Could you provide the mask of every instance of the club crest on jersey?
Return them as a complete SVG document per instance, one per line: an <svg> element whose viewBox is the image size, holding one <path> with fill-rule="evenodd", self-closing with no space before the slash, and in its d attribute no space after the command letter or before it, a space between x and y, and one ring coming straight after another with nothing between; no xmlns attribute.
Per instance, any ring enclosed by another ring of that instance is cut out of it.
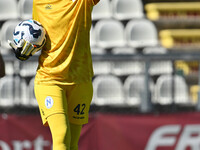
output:
<svg viewBox="0 0 200 150"><path fill-rule="evenodd" d="M50 109L53 105L54 101L53 103L53 98L49 96L48 95L45 99L45 104L46 108Z"/></svg>

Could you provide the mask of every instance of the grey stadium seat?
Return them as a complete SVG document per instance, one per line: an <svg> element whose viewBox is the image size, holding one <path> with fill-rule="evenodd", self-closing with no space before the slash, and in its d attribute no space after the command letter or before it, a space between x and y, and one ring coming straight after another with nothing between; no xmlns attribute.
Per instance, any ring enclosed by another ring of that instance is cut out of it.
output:
<svg viewBox="0 0 200 150"><path fill-rule="evenodd" d="M125 46L124 29L124 28L123 24L119 21L112 19L108 19L104 20L101 20L97 22L94 28L96 43L97 46L104 48L122 47Z"/></svg>
<svg viewBox="0 0 200 150"><path fill-rule="evenodd" d="M111 1L112 7L113 16L115 19L122 20L128 20L133 19L140 18L144 17L143 9L143 5L142 0L113 0Z"/></svg>
<svg viewBox="0 0 200 150"><path fill-rule="evenodd" d="M10 19L17 19L18 17L17 4L17 0L0 0L0 21L4 21Z"/></svg>
<svg viewBox="0 0 200 150"><path fill-rule="evenodd" d="M124 103L124 98L123 85L121 81L118 77L111 75L100 75L102 76L98 76L93 80L94 94L93 99L93 103L100 106L104 105L117 106L122 106L126 103Z"/></svg>
<svg viewBox="0 0 200 150"><path fill-rule="evenodd" d="M26 20L27 19L31 19L32 18L32 14L33 0L19 0L18 4L18 8L19 14L21 19Z"/></svg>
<svg viewBox="0 0 200 150"><path fill-rule="evenodd" d="M150 21L146 19L133 19L128 22L125 28L125 30L126 38L128 46L131 46L137 48L153 46L157 46L159 44L157 32L156 26Z"/></svg>

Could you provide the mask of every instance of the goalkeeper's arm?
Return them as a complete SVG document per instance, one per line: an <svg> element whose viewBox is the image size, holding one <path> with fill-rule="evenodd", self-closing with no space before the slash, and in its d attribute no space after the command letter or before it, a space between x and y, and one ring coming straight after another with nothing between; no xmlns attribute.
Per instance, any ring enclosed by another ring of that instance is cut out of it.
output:
<svg viewBox="0 0 200 150"><path fill-rule="evenodd" d="M42 44L42 46L38 48L39 47L34 47L34 45L27 41L23 39L21 39L18 44L16 42L8 40L9 45L11 46L14 52L16 57L20 60L23 61L27 60L27 59L38 51L44 46Z"/></svg>

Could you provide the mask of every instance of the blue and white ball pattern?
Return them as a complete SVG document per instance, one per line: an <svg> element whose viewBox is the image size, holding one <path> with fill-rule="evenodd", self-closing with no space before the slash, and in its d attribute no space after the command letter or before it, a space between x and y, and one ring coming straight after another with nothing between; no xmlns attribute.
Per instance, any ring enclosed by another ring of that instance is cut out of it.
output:
<svg viewBox="0 0 200 150"><path fill-rule="evenodd" d="M36 47L38 48L42 46L46 40L46 32L42 25L37 21L30 19L29 20L25 20L19 23L15 28L15 29L13 33L13 38L15 43L18 44L20 40L20 39L24 39L24 40L28 41Z"/></svg>

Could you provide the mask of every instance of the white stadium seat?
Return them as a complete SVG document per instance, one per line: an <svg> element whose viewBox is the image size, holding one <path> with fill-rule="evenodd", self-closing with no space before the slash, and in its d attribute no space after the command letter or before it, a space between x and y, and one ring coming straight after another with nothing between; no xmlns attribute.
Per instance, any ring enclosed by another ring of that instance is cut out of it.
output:
<svg viewBox="0 0 200 150"><path fill-rule="evenodd" d="M125 46L124 29L124 28L123 24L119 21L111 19L107 19L109 20L101 20L97 22L94 28L96 43L96 45L103 48L107 48L120 47Z"/></svg>
<svg viewBox="0 0 200 150"><path fill-rule="evenodd" d="M133 19L135 20L130 20L127 24L125 28L126 39L127 41L128 46L131 46L137 48L141 48L151 46L157 46L159 44L158 39L157 30L154 24L150 21L146 19Z"/></svg>
<svg viewBox="0 0 200 150"><path fill-rule="evenodd" d="M27 19L31 19L32 17L32 12L33 0L19 0L18 4L18 8L19 14L21 19L26 20Z"/></svg>
<svg viewBox="0 0 200 150"><path fill-rule="evenodd" d="M162 105L172 104L173 102L177 104L188 104L190 103L189 96L188 86L185 80L182 76L177 75L171 76L173 75L161 75L157 80L155 86L155 103L158 103ZM173 89L173 85L174 83L174 87ZM174 95L174 97L172 96ZM174 94L173 93L174 91Z"/></svg>
<svg viewBox="0 0 200 150"><path fill-rule="evenodd" d="M9 20L4 22L0 31L0 36L1 36L0 38L2 46L3 47L7 49L10 49L11 48L8 43L7 41L9 40L13 40L13 34L15 27L21 22L18 20Z"/></svg>
<svg viewBox="0 0 200 150"><path fill-rule="evenodd" d="M101 61L96 60L94 61L93 62L93 67L94 75L108 74L111 73L112 63L111 61L99 60Z"/></svg>
<svg viewBox="0 0 200 150"><path fill-rule="evenodd" d="M145 90L146 85L145 80L145 76L143 75L131 75L127 77L124 82L124 88L125 92L126 100L125 100L128 105L132 106L136 106L140 105L142 100L146 100L145 99L144 95L147 94ZM154 89L154 83L152 79L150 77L149 79L149 88L150 92L153 93ZM152 98L153 98L153 94L152 94Z"/></svg>
<svg viewBox="0 0 200 150"><path fill-rule="evenodd" d="M93 80L94 94L93 99L93 103L100 106L103 105L120 106L124 106L124 98L123 85L121 81L118 77L110 75L100 75L102 76L98 76Z"/></svg>
<svg viewBox="0 0 200 150"><path fill-rule="evenodd" d="M119 20L127 20L131 19L140 18L144 17L143 9L143 5L142 0L113 0L111 1L112 7L113 17Z"/></svg>
<svg viewBox="0 0 200 150"><path fill-rule="evenodd" d="M124 61L117 61L113 62L112 71L113 74L116 75L120 76L134 74L139 74L144 73L145 65L144 67L144 62L140 61L135 61L137 60L133 61L134 60L130 61L126 60Z"/></svg>
<svg viewBox="0 0 200 150"><path fill-rule="evenodd" d="M153 59L150 63L149 72L150 75L156 75L167 74L171 74L173 71L173 65L172 61L166 60L154 60L153 62ZM149 54L161 54L159 55L165 54L167 53L167 49L163 48L165 47L160 47L159 46L155 47L146 47L143 49L143 53L148 55Z"/></svg>
<svg viewBox="0 0 200 150"><path fill-rule="evenodd" d="M146 47L143 49L143 53L146 54L165 54L169 51L167 49L161 46L155 46L153 47Z"/></svg>
<svg viewBox="0 0 200 150"><path fill-rule="evenodd" d="M0 106L10 106L8 107L14 106L14 80L12 76L6 76L0 79Z"/></svg>
<svg viewBox="0 0 200 150"><path fill-rule="evenodd" d="M4 21L10 19L17 19L18 17L17 4L17 0L0 0L0 21Z"/></svg>
<svg viewBox="0 0 200 150"><path fill-rule="evenodd" d="M14 67L14 62L10 61L5 61L5 71L6 75L14 75L15 72Z"/></svg>
<svg viewBox="0 0 200 150"><path fill-rule="evenodd" d="M92 19L93 21L102 19L106 19L111 18L112 15L110 5L110 0L102 0L97 4L99 5L95 5L93 8L92 15Z"/></svg>
<svg viewBox="0 0 200 150"><path fill-rule="evenodd" d="M153 76L154 75L169 74L171 74L173 71L173 64L172 62L167 60L162 61L158 61L154 60L156 61L151 61L150 64L149 70L149 74Z"/></svg>
<svg viewBox="0 0 200 150"><path fill-rule="evenodd" d="M26 63L22 63L20 67L20 76L25 77L29 76L33 76L37 73L36 72L38 65L38 61L27 61Z"/></svg>
<svg viewBox="0 0 200 150"><path fill-rule="evenodd" d="M98 47L91 47L91 54L94 55L102 55L106 54L106 50L102 48Z"/></svg>
<svg viewBox="0 0 200 150"><path fill-rule="evenodd" d="M131 47L116 47L111 50L112 54L117 55L132 55L137 53L136 49L135 49Z"/></svg>

